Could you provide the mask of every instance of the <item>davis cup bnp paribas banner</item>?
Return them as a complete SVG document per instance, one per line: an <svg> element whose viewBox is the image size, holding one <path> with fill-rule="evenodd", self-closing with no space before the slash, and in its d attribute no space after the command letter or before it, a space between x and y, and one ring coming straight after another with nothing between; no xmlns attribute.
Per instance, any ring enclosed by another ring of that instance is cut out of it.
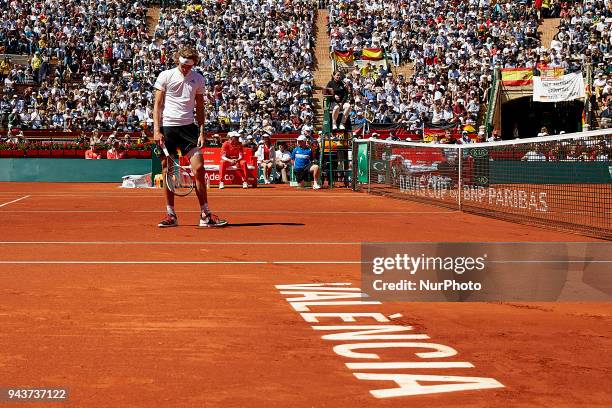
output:
<svg viewBox="0 0 612 408"><path fill-rule="evenodd" d="M533 76L533 102L553 102L569 101L586 97L585 90L584 81L581 73L572 73L555 78L553 77L543 77Z"/></svg>

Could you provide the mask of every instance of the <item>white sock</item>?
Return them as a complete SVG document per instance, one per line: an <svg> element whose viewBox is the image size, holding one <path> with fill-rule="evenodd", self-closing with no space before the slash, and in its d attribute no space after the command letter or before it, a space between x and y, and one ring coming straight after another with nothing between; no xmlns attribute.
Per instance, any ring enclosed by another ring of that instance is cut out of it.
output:
<svg viewBox="0 0 612 408"><path fill-rule="evenodd" d="M208 215L210 212L208 205L208 203L203 203L205 204L201 205L201 213L204 215Z"/></svg>
<svg viewBox="0 0 612 408"><path fill-rule="evenodd" d="M167 213L170 215L176 216L176 214L173 206L167 205Z"/></svg>

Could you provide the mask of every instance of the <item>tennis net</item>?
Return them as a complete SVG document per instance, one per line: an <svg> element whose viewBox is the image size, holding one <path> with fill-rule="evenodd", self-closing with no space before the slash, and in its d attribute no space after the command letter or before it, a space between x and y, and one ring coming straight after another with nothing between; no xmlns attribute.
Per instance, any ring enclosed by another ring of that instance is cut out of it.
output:
<svg viewBox="0 0 612 408"><path fill-rule="evenodd" d="M441 205L472 213L514 221L573 231L606 239L612 239L612 130L608 129L519 140L457 145L376 140L357 140L353 145L354 166L357 172L354 182L355 190Z"/></svg>

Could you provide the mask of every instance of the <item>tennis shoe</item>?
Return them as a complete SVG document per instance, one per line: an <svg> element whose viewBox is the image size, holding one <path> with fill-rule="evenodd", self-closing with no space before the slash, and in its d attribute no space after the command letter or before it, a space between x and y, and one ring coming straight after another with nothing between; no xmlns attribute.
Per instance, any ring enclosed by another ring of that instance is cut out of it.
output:
<svg viewBox="0 0 612 408"><path fill-rule="evenodd" d="M158 227L163 228L173 227L177 227L178 223L176 215L167 214L165 218L161 221L159 222Z"/></svg>
<svg viewBox="0 0 612 408"><path fill-rule="evenodd" d="M202 214L201 219L200 217L199 227L222 227L228 224L229 223L225 220L221 219L217 216L211 213L210 213L206 215Z"/></svg>
<svg viewBox="0 0 612 408"><path fill-rule="evenodd" d="M243 189L247 189L248 188L248 184L246 181L242 183L244 184L242 185Z"/></svg>
<svg viewBox="0 0 612 408"><path fill-rule="evenodd" d="M317 190L321 188L321 187L318 183L314 182L312 188L314 189L312 190Z"/></svg>
<svg viewBox="0 0 612 408"><path fill-rule="evenodd" d="M224 182L220 181L218 187L220 189L224 189Z"/></svg>

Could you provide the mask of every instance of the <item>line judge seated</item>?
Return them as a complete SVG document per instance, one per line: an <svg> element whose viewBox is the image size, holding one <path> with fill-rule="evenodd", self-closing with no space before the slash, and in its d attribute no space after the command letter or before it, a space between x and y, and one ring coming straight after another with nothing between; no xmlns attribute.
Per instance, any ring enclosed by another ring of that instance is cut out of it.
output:
<svg viewBox="0 0 612 408"><path fill-rule="evenodd" d="M233 131L228 133L229 138L230 139L223 143L221 150L221 162L219 168L220 181L219 184L219 189L224 189L224 180L225 173L228 167L235 166L238 174L242 177L244 190L248 188L247 175L247 165L242 144L240 140L240 133Z"/></svg>
<svg viewBox="0 0 612 408"><path fill-rule="evenodd" d="M293 163L294 174L301 188L304 186L304 182L312 173L313 181L312 189L317 190L321 188L318 182L320 175L320 169L318 165L313 163L313 151L311 147L307 146L307 137L304 135L300 135L297 139L298 146L293 149L291 156Z"/></svg>

